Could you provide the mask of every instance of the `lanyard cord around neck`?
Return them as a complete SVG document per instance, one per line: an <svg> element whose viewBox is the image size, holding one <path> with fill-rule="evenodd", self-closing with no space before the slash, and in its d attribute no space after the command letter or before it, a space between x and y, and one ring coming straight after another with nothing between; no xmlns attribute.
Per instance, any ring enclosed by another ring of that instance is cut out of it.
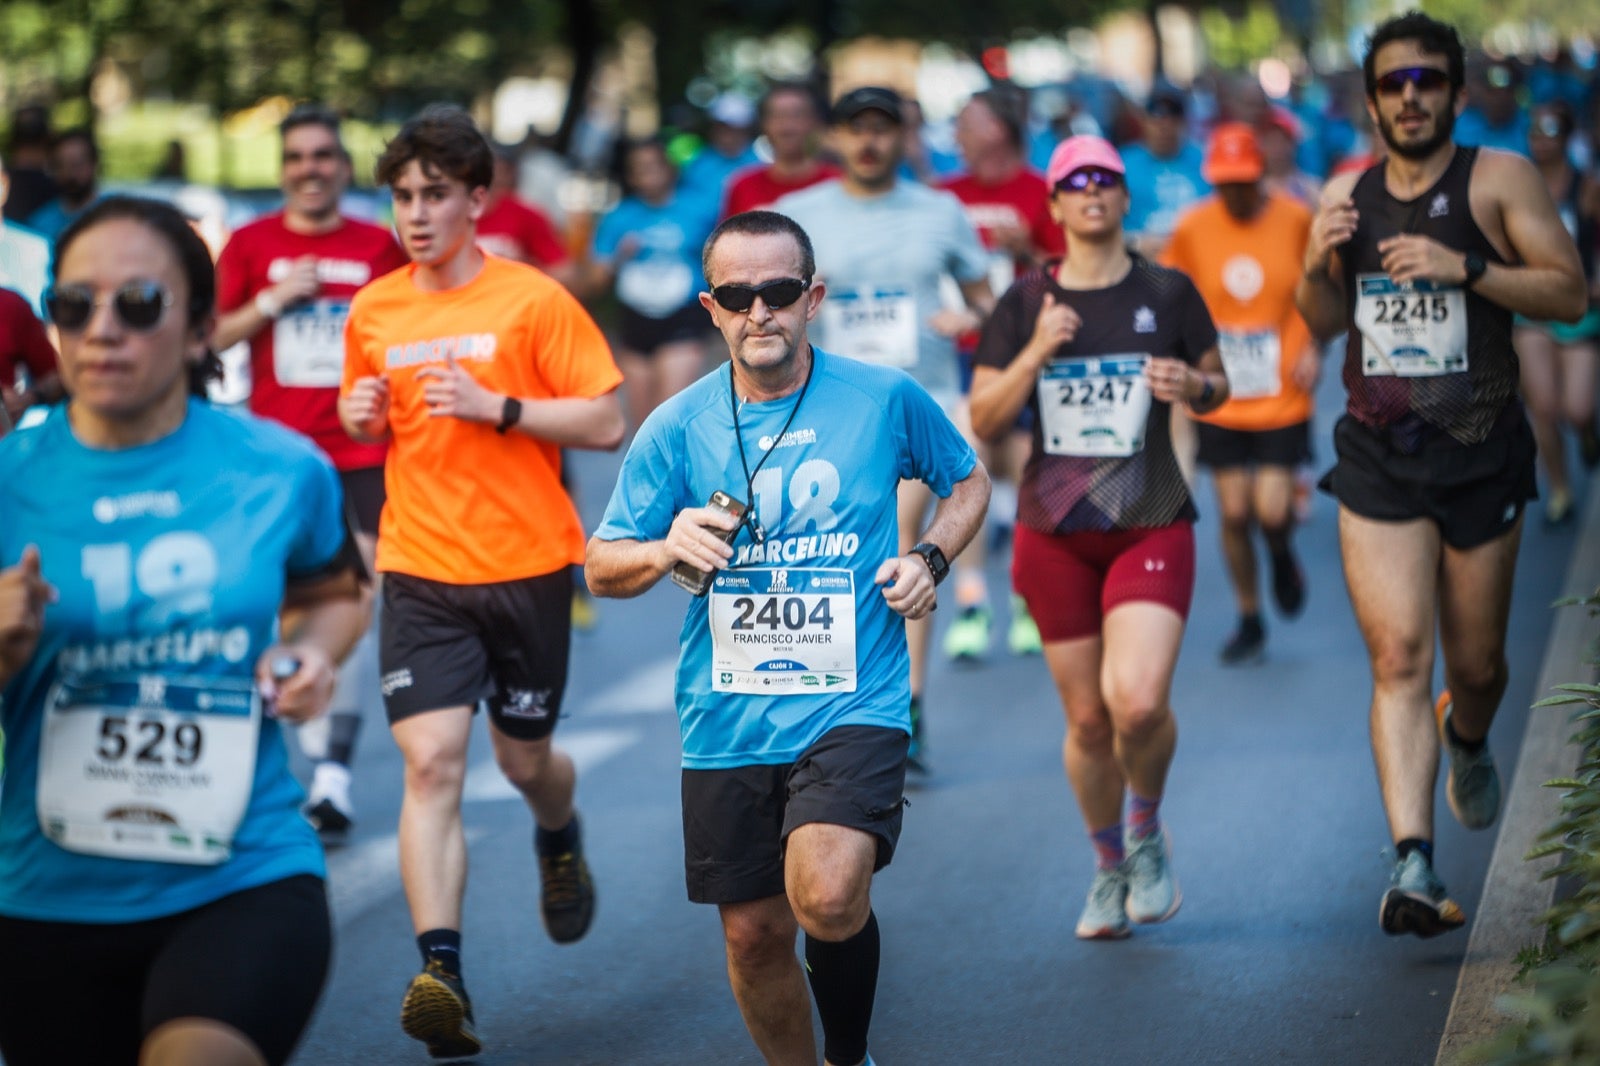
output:
<svg viewBox="0 0 1600 1066"><path fill-rule="evenodd" d="M733 367L730 362L730 401L737 445L747 487L747 507L743 524L749 526L752 537L758 544L765 541L765 531L756 519L754 478L788 432L806 395L815 367L815 351L813 350L805 379L795 403L778 435L774 438L772 446L761 457L753 471L749 467L744 447L739 419L740 400L736 394L733 379Z"/></svg>

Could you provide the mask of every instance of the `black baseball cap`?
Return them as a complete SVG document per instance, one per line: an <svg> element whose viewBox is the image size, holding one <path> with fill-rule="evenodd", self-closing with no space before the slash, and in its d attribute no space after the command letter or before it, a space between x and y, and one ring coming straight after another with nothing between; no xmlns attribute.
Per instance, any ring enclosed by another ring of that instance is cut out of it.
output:
<svg viewBox="0 0 1600 1066"><path fill-rule="evenodd" d="M1183 91L1170 83L1158 83L1152 90L1147 101L1146 109L1149 114L1176 117L1184 117L1187 102Z"/></svg>
<svg viewBox="0 0 1600 1066"><path fill-rule="evenodd" d="M895 124L903 124L902 101L898 93L889 88L878 86L863 86L852 90L842 96L834 103L831 114L831 122L836 125L848 122L869 109L885 113Z"/></svg>

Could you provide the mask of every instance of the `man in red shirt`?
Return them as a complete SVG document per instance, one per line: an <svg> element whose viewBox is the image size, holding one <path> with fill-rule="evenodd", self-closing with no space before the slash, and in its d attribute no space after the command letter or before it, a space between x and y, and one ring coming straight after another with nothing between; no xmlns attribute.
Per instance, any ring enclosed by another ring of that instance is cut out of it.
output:
<svg viewBox="0 0 1600 1066"><path fill-rule="evenodd" d="M5 425L13 424L26 408L36 403L48 403L60 398L62 392L57 365L57 354L33 308L23 296L8 288L0 287L0 402L0 411L6 418Z"/></svg>
<svg viewBox="0 0 1600 1066"><path fill-rule="evenodd" d="M789 82L774 85L761 101L759 112L761 129L772 151L773 161L770 165L747 168L729 181L721 217L769 207L784 195L838 176L839 170L817 159L817 145L822 129L817 101L811 90L801 83Z"/></svg>
<svg viewBox="0 0 1600 1066"><path fill-rule="evenodd" d="M537 267L570 290L575 277L574 263L559 231L545 213L516 196L517 164L514 149L496 142L493 146L495 159L494 176L477 230L477 244L485 252Z"/></svg>
<svg viewBox="0 0 1600 1066"><path fill-rule="evenodd" d="M1065 253L1065 237L1048 210L1051 191L1043 175L1027 166L1025 159L1025 114L1022 100L993 89L975 93L956 118L955 135L967 172L943 183L960 201L990 256L990 289L998 298L1022 272ZM960 612L945 631L943 650L951 660L979 661L987 652L991 637L992 616L985 574L987 537L979 536L953 564L956 596ZM976 440L964 413L957 421L994 478L990 512L997 525L1010 526L1016 511L1016 483L1031 446L1031 427L1026 414L1006 439L993 445ZM1013 654L1037 654L1043 650L1039 634L1020 596L1012 595L1007 644ZM960 355L964 388L970 386L973 351L977 341L976 333L961 338Z"/></svg>
<svg viewBox="0 0 1600 1066"><path fill-rule="evenodd" d="M283 208L236 231L219 258L217 349L249 341L252 411L306 434L330 457L340 474L347 504L367 566L372 567L378 520L384 501L383 467L387 445L353 442L338 422L337 399L344 359L344 326L352 295L369 281L409 262L388 230L340 214L340 198L351 180L351 160L340 139L338 115L322 106L296 108L281 124ZM346 661L329 714L300 730L301 745L316 765L306 814L327 842L340 842L351 826L350 763L360 722L361 699L378 688L376 638L370 632Z"/></svg>

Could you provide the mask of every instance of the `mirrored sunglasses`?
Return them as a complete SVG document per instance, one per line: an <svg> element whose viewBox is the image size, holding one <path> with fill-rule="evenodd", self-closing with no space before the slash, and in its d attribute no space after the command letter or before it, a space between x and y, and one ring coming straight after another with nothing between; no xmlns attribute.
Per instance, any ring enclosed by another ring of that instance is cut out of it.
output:
<svg viewBox="0 0 1600 1066"><path fill-rule="evenodd" d="M759 296L769 309L776 310L792 305L810 287L810 279L783 278L770 281L754 286L732 284L717 286L711 290L712 297L720 306L729 311L739 313L748 311Z"/></svg>
<svg viewBox="0 0 1600 1066"><path fill-rule="evenodd" d="M106 302L110 302L122 324L133 331L149 331L160 323L165 310L174 302L171 293L155 282L131 282L119 288L107 298L97 298L93 290L86 286L53 287L44 294L43 302L50 319L60 330L74 331L86 328L96 309Z"/></svg>
<svg viewBox="0 0 1600 1066"><path fill-rule="evenodd" d="M1121 175L1107 169L1095 167L1085 167L1072 172L1057 183L1056 190L1082 192L1092 185L1100 189L1112 189L1120 186L1123 180Z"/></svg>
<svg viewBox="0 0 1600 1066"><path fill-rule="evenodd" d="M1412 67L1390 71L1377 78L1374 84L1375 92L1379 95L1401 95L1408 84L1414 86L1419 92L1436 91L1449 85L1449 76L1446 71L1431 67Z"/></svg>

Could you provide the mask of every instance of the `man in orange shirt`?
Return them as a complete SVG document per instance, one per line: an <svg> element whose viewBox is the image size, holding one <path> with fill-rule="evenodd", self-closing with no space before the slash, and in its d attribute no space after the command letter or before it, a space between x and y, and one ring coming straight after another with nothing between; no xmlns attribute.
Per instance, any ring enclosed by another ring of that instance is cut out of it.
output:
<svg viewBox="0 0 1600 1066"><path fill-rule="evenodd" d="M580 939L591 921L595 899L574 810L575 767L551 742L566 682L572 565L583 561L584 537L577 513L560 484L561 447L616 448L625 430L615 390L622 379L598 327L565 288L533 268L482 253L474 240L494 171L490 146L463 110L435 105L406 124L380 157L375 176L393 192L396 231L412 263L359 291L348 316L340 417L357 440L390 440L376 566L384 575L380 648L386 709L407 769L399 830L401 874L425 966L404 997L401 1027L437 1057L469 1056L482 1050L459 965L466 853L460 806L473 708L486 702L497 764L534 811L545 929L558 944Z"/></svg>
<svg viewBox="0 0 1600 1066"><path fill-rule="evenodd" d="M1296 467L1310 459L1309 425L1313 410L1312 392L1320 372L1320 354L1293 300L1308 237L1312 213L1295 199L1264 189L1265 162L1252 128L1237 122L1216 127L1208 147L1203 174L1217 191L1181 217L1163 259L1192 277L1219 329L1219 345L1232 397L1213 412L1198 417L1199 463L1211 468L1221 516L1221 542L1241 617L1238 628L1221 650L1221 661L1230 665L1260 660L1266 647L1251 526L1259 526L1270 556L1274 599L1284 617L1295 618L1305 606L1305 580L1291 545Z"/></svg>

